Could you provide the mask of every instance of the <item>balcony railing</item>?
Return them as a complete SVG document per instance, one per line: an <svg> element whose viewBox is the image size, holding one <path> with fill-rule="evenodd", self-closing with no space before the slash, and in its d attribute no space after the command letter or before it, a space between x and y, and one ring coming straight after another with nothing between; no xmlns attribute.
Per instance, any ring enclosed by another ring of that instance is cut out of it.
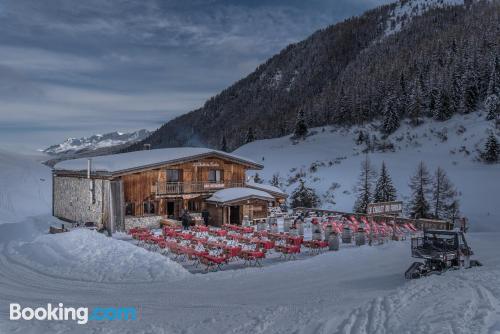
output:
<svg viewBox="0 0 500 334"><path fill-rule="evenodd" d="M166 195L184 194L197 193L204 193L213 192L225 188L244 187L244 181L236 181L206 182L159 182L154 186L154 190L157 196Z"/></svg>

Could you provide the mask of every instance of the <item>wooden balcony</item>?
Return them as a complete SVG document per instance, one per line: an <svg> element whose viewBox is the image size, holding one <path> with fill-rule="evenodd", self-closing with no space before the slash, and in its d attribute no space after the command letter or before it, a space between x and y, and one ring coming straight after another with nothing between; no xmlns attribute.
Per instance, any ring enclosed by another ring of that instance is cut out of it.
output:
<svg viewBox="0 0 500 334"><path fill-rule="evenodd" d="M187 194L202 193L209 193L214 192L221 189L239 187L244 187L245 185L243 181L233 181L209 182L204 181L200 182L160 182L153 186L156 196L173 195Z"/></svg>

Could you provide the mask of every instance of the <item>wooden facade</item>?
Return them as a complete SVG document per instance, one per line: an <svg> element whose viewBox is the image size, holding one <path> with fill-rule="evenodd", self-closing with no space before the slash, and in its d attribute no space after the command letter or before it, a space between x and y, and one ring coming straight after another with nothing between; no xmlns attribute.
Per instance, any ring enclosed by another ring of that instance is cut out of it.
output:
<svg viewBox="0 0 500 334"><path fill-rule="evenodd" d="M76 222L93 222L108 229L127 229L130 221L158 221L151 218L169 217L177 220L186 209L191 213L200 213L205 209L209 211L212 224L217 225L224 223L241 223L243 217L256 218L266 218L269 204L276 204L282 199L268 195L272 198L266 201L258 198L246 199L240 203L232 203L228 206L221 206L207 201L215 192L228 188L239 188L246 187L246 171L250 169L262 169L262 165L230 155L225 156L221 151L197 156L188 156L168 162L161 162L118 171L82 169L68 170L62 169L53 171L54 191L54 199L53 215L59 218ZM81 204L77 210L78 216L71 214L75 207L75 203ZM97 193L98 201L93 200Z"/></svg>
<svg viewBox="0 0 500 334"><path fill-rule="evenodd" d="M141 216L150 214L167 215L179 217L183 209L191 209L191 211L200 211L205 208L203 200L214 192L225 188L245 185L245 175L246 167L241 164L219 158L206 158L200 160L176 164L167 164L150 170L146 170L120 176L123 181L124 199L128 215ZM179 171L176 180L168 180L168 170Z"/></svg>

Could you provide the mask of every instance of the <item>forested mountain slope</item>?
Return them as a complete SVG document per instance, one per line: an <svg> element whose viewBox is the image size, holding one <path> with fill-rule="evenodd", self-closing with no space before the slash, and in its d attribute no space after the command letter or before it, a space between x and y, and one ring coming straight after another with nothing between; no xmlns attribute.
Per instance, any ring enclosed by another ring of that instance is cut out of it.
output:
<svg viewBox="0 0 500 334"><path fill-rule="evenodd" d="M220 147L221 139L225 137L229 151L245 144L247 129L252 128L257 139L273 138L293 132L297 111L304 110L309 126L361 124L380 118L384 133L390 134L398 127L401 119L409 116L416 125L424 115L444 121L454 114L471 112L483 103L487 96L498 92L500 73L497 56L500 49L500 1L489 1L430 0L403 0L398 3L377 8L362 15L318 31L304 41L289 46L260 66L251 74L207 101L203 107L179 117L165 124L143 142L131 146L127 150L141 149L144 142L152 144L153 148L192 145Z"/></svg>

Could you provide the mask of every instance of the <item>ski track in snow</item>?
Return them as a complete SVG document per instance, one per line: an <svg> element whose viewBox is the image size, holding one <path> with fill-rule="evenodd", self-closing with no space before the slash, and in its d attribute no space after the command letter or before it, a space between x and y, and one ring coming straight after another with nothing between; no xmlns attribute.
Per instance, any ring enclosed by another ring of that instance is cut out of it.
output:
<svg viewBox="0 0 500 334"><path fill-rule="evenodd" d="M406 333L410 327L412 333L455 333L459 334L478 333L492 333L500 315L500 306L498 301L500 282L498 269L478 274L475 270L466 273L458 272L449 272L439 277L432 277L409 283L388 296L376 298L351 313L348 318L344 320L338 333Z"/></svg>

